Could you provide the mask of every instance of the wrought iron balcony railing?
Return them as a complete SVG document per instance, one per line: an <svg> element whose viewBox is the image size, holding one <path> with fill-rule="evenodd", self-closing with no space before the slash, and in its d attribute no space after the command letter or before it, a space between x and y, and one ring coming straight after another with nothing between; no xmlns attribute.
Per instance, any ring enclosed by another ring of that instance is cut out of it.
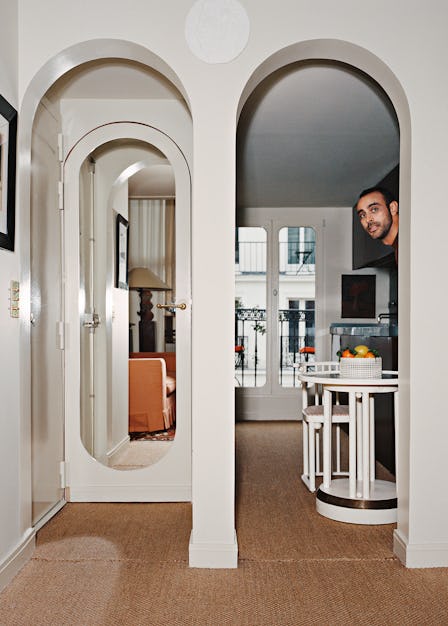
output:
<svg viewBox="0 0 448 626"><path fill-rule="evenodd" d="M266 376L266 309L254 308L236 308L235 313L235 358L236 380L240 386L263 386ZM279 384L285 386L296 386L296 381L293 372L293 365L313 358L314 350L314 327L315 313L314 309L283 309L278 312L279 357L278 366Z"/></svg>

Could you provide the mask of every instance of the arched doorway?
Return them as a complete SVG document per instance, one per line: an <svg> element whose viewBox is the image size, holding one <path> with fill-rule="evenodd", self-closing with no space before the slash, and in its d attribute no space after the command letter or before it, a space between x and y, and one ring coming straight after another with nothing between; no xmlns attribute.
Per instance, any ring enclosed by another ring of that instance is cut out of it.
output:
<svg viewBox="0 0 448 626"><path fill-rule="evenodd" d="M389 100L378 85L346 64L318 61L293 63L275 72L259 84L244 106L239 122L237 140L237 182L236 295L239 299L235 323L237 330L236 344L243 350L234 375L238 381L236 393L238 417L256 419L257 409L265 419L297 419L297 383L293 366L310 359L327 360L333 357L328 335L331 324L341 321L341 276L363 268L376 280L375 307L366 321L375 322L378 315L389 311L389 302L397 302L394 260L384 259L391 250L363 234L353 216L352 207L361 189L381 183L387 187L389 178L395 188L399 161L399 131L397 119ZM371 254L360 261L351 257L355 243L360 247L375 244ZM247 231L252 225L265 230L264 242L260 241L256 230ZM260 330L250 325L257 315L260 319Z"/></svg>
<svg viewBox="0 0 448 626"><path fill-rule="evenodd" d="M406 98L401 86L387 66L375 56L363 49L345 42L332 40L316 40L294 44L274 54L258 67L249 79L241 97L238 110L240 114L249 97L265 78L292 63L319 61L343 63L360 72L378 84L390 99L398 119L400 131L400 202L403 209L399 223L405 248L400 260L405 270L400 274L399 292L400 304L400 317L399 321L401 342L399 356L400 372L404 383L401 388L401 395L403 402L400 406L401 415L406 415L409 405L409 388L405 385L409 378L409 361L406 357L409 343L410 328L409 321L409 276L406 263L409 253L409 240L407 236L409 231L410 215L409 211L410 141L411 132L409 110ZM400 443L397 453L398 513L399 526L395 534L395 549L400 532L406 533L408 479L408 468L409 448L408 429L403 419L398 424L398 436ZM404 525L400 528L400 521Z"/></svg>

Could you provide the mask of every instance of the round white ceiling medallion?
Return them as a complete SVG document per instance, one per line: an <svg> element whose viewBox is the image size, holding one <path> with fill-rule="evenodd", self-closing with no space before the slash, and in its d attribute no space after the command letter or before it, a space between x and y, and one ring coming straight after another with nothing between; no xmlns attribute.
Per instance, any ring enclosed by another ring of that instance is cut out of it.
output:
<svg viewBox="0 0 448 626"><path fill-rule="evenodd" d="M186 19L185 30L186 41L193 54L204 62L212 64L229 62L238 56L243 50L248 42L250 27L249 18L243 6L236 0L197 0L191 9Z"/></svg>

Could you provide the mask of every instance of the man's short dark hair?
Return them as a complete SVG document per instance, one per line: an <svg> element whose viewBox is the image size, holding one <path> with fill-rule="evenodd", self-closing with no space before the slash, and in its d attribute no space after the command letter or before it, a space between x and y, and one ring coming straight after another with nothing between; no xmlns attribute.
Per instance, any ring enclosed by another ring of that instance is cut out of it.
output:
<svg viewBox="0 0 448 626"><path fill-rule="evenodd" d="M382 194L388 208L389 208L392 201L398 201L394 194L392 194L389 190L384 187L379 186L375 186L364 190L360 193L358 200L367 195L371 193L378 192Z"/></svg>

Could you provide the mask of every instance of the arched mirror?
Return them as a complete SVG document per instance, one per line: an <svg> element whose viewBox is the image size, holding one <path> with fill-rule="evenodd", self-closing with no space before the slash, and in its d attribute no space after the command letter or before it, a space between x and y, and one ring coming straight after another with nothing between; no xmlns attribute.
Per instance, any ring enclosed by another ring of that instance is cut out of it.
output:
<svg viewBox="0 0 448 626"><path fill-rule="evenodd" d="M175 187L173 170L165 155L153 146L142 141L121 139L103 144L86 158L80 170L80 307L81 439L86 450L100 463L118 470L139 469L155 463L167 454L175 438L176 424L176 391L175 310L168 305L175 300Z"/></svg>

